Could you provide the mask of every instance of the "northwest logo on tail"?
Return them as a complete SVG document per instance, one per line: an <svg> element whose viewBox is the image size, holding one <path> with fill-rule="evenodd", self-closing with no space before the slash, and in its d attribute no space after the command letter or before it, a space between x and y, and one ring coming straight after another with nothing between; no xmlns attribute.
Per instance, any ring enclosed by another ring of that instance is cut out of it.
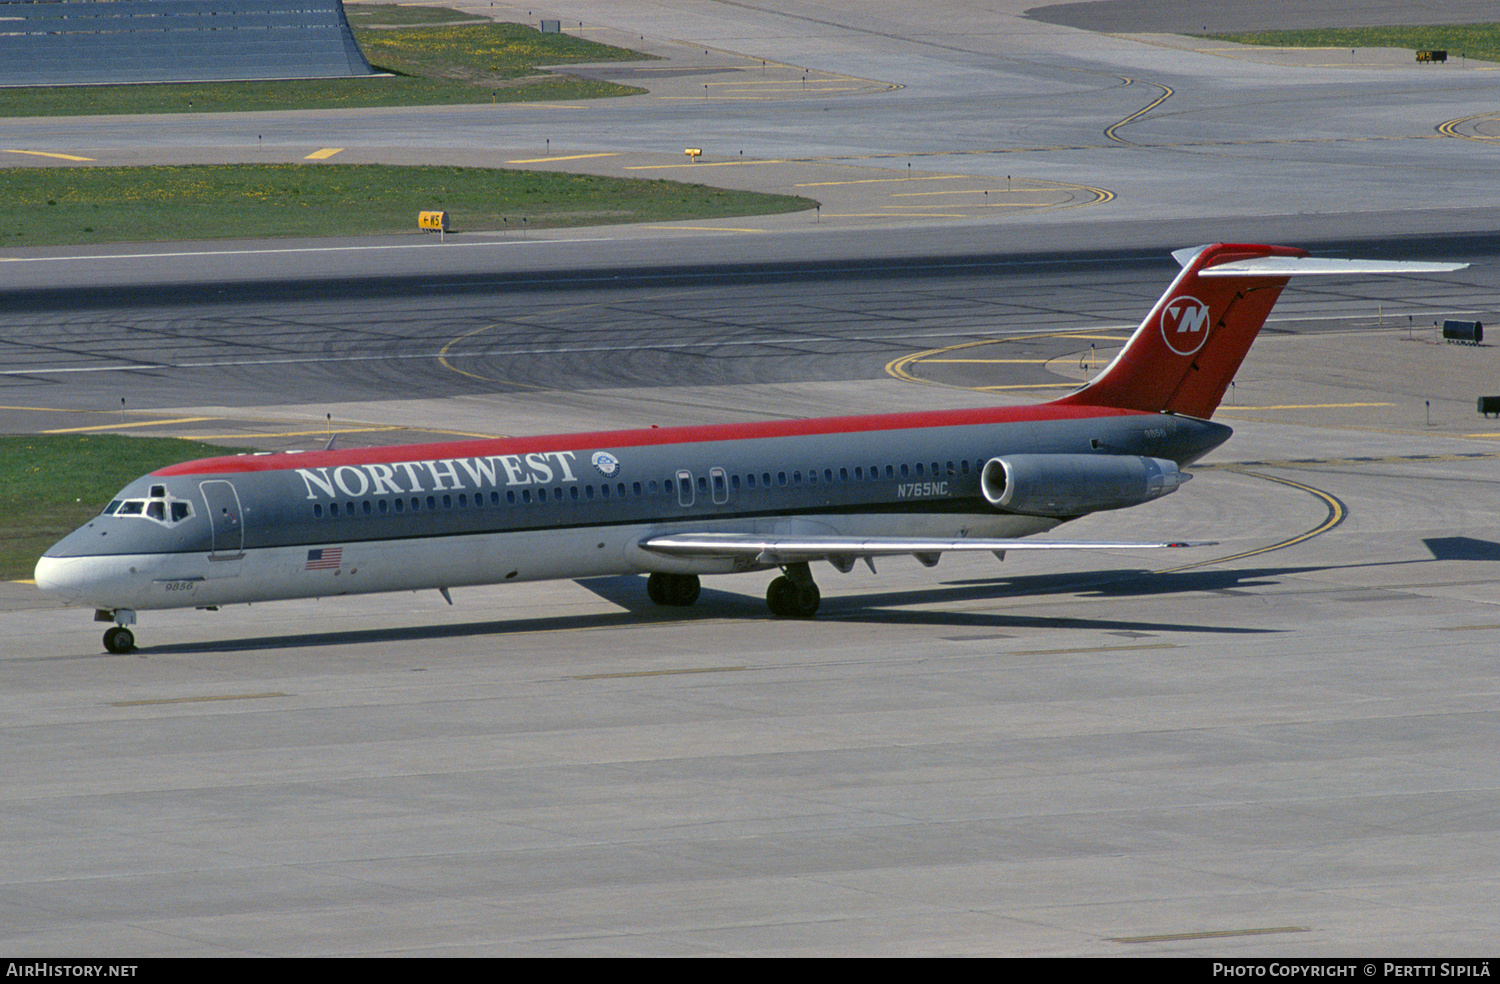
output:
<svg viewBox="0 0 1500 984"><path fill-rule="evenodd" d="M1161 319L1161 333L1166 344L1175 353L1186 356L1196 353L1204 344L1209 334L1210 312L1207 304L1191 296L1181 296L1173 299L1163 308Z"/></svg>

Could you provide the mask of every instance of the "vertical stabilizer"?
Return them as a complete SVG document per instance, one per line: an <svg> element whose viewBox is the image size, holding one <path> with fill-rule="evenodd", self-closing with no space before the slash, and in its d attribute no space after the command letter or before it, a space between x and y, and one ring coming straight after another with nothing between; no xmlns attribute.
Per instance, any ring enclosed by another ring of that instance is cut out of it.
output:
<svg viewBox="0 0 1500 984"><path fill-rule="evenodd" d="M1274 258L1302 258L1308 255L1304 250L1286 247L1218 244L1173 253L1184 268L1117 356L1094 381L1054 403L1177 413L1200 418L1211 416L1289 278L1287 273L1267 273L1251 262L1244 272L1214 275L1205 272L1221 265Z"/></svg>

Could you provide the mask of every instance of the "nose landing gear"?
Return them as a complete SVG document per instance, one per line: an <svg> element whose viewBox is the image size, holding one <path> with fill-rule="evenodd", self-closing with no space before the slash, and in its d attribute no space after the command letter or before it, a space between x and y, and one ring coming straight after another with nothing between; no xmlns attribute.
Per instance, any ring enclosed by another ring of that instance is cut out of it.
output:
<svg viewBox="0 0 1500 984"><path fill-rule="evenodd" d="M134 650L135 646L134 636L130 629L121 626L117 626L109 629L104 633L103 642L106 650L113 654L125 654Z"/></svg>
<svg viewBox="0 0 1500 984"><path fill-rule="evenodd" d="M113 622L117 624L104 632L103 639L104 648L111 654L125 654L135 650L135 636L127 626L135 624L136 616L134 610L125 609L95 610L95 621Z"/></svg>

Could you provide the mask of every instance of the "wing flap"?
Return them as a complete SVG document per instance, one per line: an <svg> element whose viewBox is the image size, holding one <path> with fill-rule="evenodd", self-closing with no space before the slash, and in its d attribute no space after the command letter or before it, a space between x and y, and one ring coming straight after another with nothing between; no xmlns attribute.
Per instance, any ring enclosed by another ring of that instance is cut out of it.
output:
<svg viewBox="0 0 1500 984"><path fill-rule="evenodd" d="M668 556L750 558L761 564L776 565L827 559L843 570L855 560L886 556L913 555L925 562L944 552L990 551L998 554L1012 550L1119 550L1214 546L1218 541L1170 542L1063 541L1025 539L807 536L792 536L707 532L684 532L650 537L639 544L644 549Z"/></svg>

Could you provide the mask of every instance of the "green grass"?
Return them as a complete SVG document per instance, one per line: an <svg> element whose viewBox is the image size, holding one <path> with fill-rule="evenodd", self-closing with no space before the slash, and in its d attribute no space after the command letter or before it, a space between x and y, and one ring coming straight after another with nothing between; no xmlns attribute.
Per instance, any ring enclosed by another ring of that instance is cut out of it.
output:
<svg viewBox="0 0 1500 984"><path fill-rule="evenodd" d="M207 165L116 168L92 167L0 169L0 245L40 245L242 237L343 236L415 232L419 210L447 210L452 232L525 229L784 213L814 207L812 199L727 190L660 180L625 179L554 172L452 167L406 167L379 165L289 164L281 165Z"/></svg>
<svg viewBox="0 0 1500 984"><path fill-rule="evenodd" d="M558 65L635 60L649 57L633 51L595 43L567 34L542 34L529 26L505 23L488 23L433 26L384 30L356 30L356 37L369 62L389 71L432 79L449 79L482 88L516 86L518 80L535 74L537 65Z"/></svg>
<svg viewBox="0 0 1500 984"><path fill-rule="evenodd" d="M351 26L355 28L429 25L462 21L483 21L488 22L488 18L477 17L459 10L436 6L416 6L370 3L346 2L345 7L346 17Z"/></svg>
<svg viewBox="0 0 1500 984"><path fill-rule="evenodd" d="M31 579L37 560L46 549L97 514L121 488L139 476L169 464L215 455L243 453L243 449L220 447L182 440L138 438L109 435L41 435L33 436L0 436L0 580Z"/></svg>
<svg viewBox="0 0 1500 984"><path fill-rule="evenodd" d="M342 79L5 88L0 90L0 117L271 111L532 101L563 101L637 94L642 89L539 71L535 66L634 60L649 56L563 34L544 34L524 25L487 23L457 26L444 25L390 30L355 28L354 36L370 62L395 76ZM371 20L431 17L438 20L464 17L456 12L428 8L372 7Z"/></svg>
<svg viewBox="0 0 1500 984"><path fill-rule="evenodd" d="M451 80L406 77L212 83L176 83L151 85L0 89L0 118L60 116L149 115L196 112L217 113L544 101L558 102L636 94L645 90L564 76L541 76L521 86L485 88Z"/></svg>
<svg viewBox="0 0 1500 984"><path fill-rule="evenodd" d="M1470 24L1430 26L1360 28L1333 28L1297 31L1274 31L1239 34L1209 34L1209 38L1246 44L1283 47L1367 48L1376 47L1416 50L1447 50L1451 61L1460 57L1490 61L1500 61L1500 24Z"/></svg>

